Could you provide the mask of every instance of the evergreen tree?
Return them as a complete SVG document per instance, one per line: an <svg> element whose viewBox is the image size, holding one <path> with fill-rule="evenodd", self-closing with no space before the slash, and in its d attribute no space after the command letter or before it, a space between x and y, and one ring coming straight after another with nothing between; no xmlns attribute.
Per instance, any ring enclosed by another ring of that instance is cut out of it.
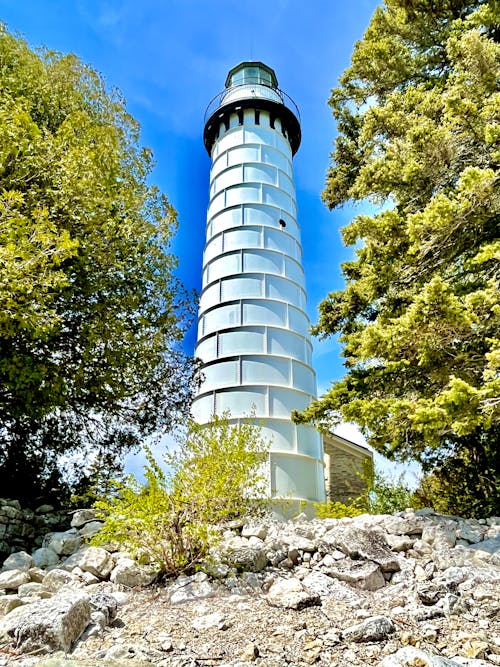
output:
<svg viewBox="0 0 500 667"><path fill-rule="evenodd" d="M364 37L355 46L350 67L343 74L329 101L339 128L323 197L330 209L349 201L371 201L382 206L376 215L360 215L342 230L344 243L355 246L355 259L342 265L346 289L329 294L320 306L320 316L314 332L321 336L340 335L347 372L345 377L295 419L334 423L342 419L358 423L371 445L391 459L419 459L426 469L445 476L453 464L455 488L468 488L477 502L473 512L500 511L496 436L500 419L500 242L498 233L500 205L499 173L500 151L500 5L497 0L388 0L376 10Z"/></svg>
<svg viewBox="0 0 500 667"><path fill-rule="evenodd" d="M70 479L81 488L92 453L119 467L123 453L154 432L167 429L188 413L194 366L178 348L191 314L193 303L173 275L177 260L167 249L176 227L176 214L163 194L146 182L152 169L152 153L139 145L139 129L117 91L108 92L99 74L73 56L44 51L34 53L23 40L11 35L0 24L0 475L3 495L19 497L27 501L60 485L65 465ZM71 456L80 453L85 465L69 470Z"/></svg>

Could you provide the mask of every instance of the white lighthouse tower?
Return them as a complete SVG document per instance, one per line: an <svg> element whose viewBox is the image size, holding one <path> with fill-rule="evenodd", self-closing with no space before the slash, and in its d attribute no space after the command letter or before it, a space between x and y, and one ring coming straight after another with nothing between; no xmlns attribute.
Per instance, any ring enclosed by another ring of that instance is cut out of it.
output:
<svg viewBox="0 0 500 667"><path fill-rule="evenodd" d="M291 423L290 414L293 409L303 410L316 396L316 378L312 368L305 286L292 164L292 157L300 146L301 134L298 111L292 100L279 89L274 70L260 62L242 62L228 73L225 90L213 100L207 110L203 141L212 159L210 179L210 202L208 208L196 355L202 360L204 380L193 405L193 417L200 423L208 423L213 415L229 411L233 423L253 413L263 428L263 436L269 440L269 492L272 497L316 501L325 500L322 437L313 427Z"/></svg>

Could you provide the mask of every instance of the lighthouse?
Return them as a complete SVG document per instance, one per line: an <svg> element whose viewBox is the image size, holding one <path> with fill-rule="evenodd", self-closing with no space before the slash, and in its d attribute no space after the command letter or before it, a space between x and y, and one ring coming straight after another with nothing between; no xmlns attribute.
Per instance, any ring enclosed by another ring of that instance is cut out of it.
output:
<svg viewBox="0 0 500 667"><path fill-rule="evenodd" d="M252 414L262 427L262 435L269 443L267 472L270 497L311 501L325 501L325 491L322 436L312 426L294 424L290 418L291 410L304 410L316 396L316 377L312 367L305 285L292 162L301 140L300 115L294 102L279 88L275 72L262 62L243 62L229 71L224 90L211 101L205 117L204 142L212 161L210 176L210 196L207 217L196 356L201 359L203 381L193 404L193 417L201 424L209 422L214 414L230 413L230 422L236 423Z"/></svg>

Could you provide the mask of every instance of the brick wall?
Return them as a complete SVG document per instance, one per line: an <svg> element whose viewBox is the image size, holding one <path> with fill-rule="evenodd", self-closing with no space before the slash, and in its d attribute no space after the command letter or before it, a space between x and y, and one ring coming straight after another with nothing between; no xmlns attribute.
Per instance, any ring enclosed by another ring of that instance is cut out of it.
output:
<svg viewBox="0 0 500 667"><path fill-rule="evenodd" d="M333 434L325 434L324 439L325 462L326 491L329 500L347 503L361 494L367 488L362 476L365 470L366 465L372 463L373 457L371 451L350 441Z"/></svg>

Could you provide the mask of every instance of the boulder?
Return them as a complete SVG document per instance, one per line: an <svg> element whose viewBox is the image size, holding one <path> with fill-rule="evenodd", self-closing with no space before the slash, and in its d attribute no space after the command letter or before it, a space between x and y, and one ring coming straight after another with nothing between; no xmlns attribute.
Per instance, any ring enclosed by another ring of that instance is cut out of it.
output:
<svg viewBox="0 0 500 667"><path fill-rule="evenodd" d="M399 561L391 551L387 543L381 534L373 531L357 528L350 526L337 527L325 534L321 541L330 545L346 554L352 558L361 558L372 561L378 564L383 572L394 572L400 569Z"/></svg>
<svg viewBox="0 0 500 667"><path fill-rule="evenodd" d="M371 617L356 625L351 626L344 630L342 634L344 639L348 641L359 642L365 642L380 641L387 638L388 636L396 631L396 627L390 619L384 616Z"/></svg>
<svg viewBox="0 0 500 667"><path fill-rule="evenodd" d="M330 597L347 603L356 603L364 599L353 588L342 583L337 579L331 577L319 571L313 570L302 579L302 584L307 590L320 596L326 598Z"/></svg>
<svg viewBox="0 0 500 667"><path fill-rule="evenodd" d="M290 578L292 579L279 579L273 583L268 592L266 599L269 605L282 608L299 610L307 607L318 606L322 603L318 594L306 589L298 579Z"/></svg>
<svg viewBox="0 0 500 667"><path fill-rule="evenodd" d="M4 562L2 567L2 571L15 570L28 571L34 564L33 558L29 554L24 551L20 551L11 554Z"/></svg>
<svg viewBox="0 0 500 667"><path fill-rule="evenodd" d="M326 574L330 576L347 582L362 590L375 591L385 586L385 579L378 564L373 562L367 561L344 559L325 569Z"/></svg>
<svg viewBox="0 0 500 667"><path fill-rule="evenodd" d="M82 537L87 538L93 537L95 535L102 529L103 523L99 521L93 521L86 523L83 527L79 529L79 533Z"/></svg>
<svg viewBox="0 0 500 667"><path fill-rule="evenodd" d="M0 590L17 590L19 586L30 581L30 577L26 570L14 569L13 570L9 570L0 573Z"/></svg>
<svg viewBox="0 0 500 667"><path fill-rule="evenodd" d="M83 545L83 539L75 528L73 528L67 531L51 533L47 537L43 546L45 546L52 550L59 555L70 555L77 551Z"/></svg>
<svg viewBox="0 0 500 667"><path fill-rule="evenodd" d="M89 598L92 612L98 612L104 615L106 625L107 624L116 617L118 605L117 599L112 595L101 592L91 594Z"/></svg>
<svg viewBox="0 0 500 667"><path fill-rule="evenodd" d="M223 558L226 563L232 567L247 571L257 572L263 570L267 564L268 560L265 548L254 547L250 546L243 546L239 547L229 547L223 555Z"/></svg>
<svg viewBox="0 0 500 667"><path fill-rule="evenodd" d="M15 648L24 652L32 651L51 652L59 650L69 651L74 641L80 637L90 620L90 604L88 596L80 592L61 594L50 599L37 601L15 609L6 616L0 620L0 637L11 640L14 644Z"/></svg>
<svg viewBox="0 0 500 667"><path fill-rule="evenodd" d="M89 572L100 579L106 579L110 574L114 566L114 561L110 554L103 548L94 546L86 547L81 548L67 559L62 566L65 570L71 571L74 567L78 567L85 572Z"/></svg>
<svg viewBox="0 0 500 667"><path fill-rule="evenodd" d="M149 585L154 581L158 574L157 570L149 566L141 565L129 558L124 558L119 560L111 572L110 577L111 581L128 587L145 586Z"/></svg>
<svg viewBox="0 0 500 667"><path fill-rule="evenodd" d="M32 556L35 567L43 568L47 568L53 565L55 565L59 562L59 558L55 551L46 547L40 547L33 552Z"/></svg>
<svg viewBox="0 0 500 667"><path fill-rule="evenodd" d="M225 618L222 614L218 612L214 612L197 617L193 619L192 624L192 628L198 632L210 629L216 628L220 630L227 628Z"/></svg>
<svg viewBox="0 0 500 667"><path fill-rule="evenodd" d="M79 579L72 574L62 569L56 568L49 571L44 577L42 581L43 586L49 591L56 592L64 588L77 588L81 585Z"/></svg>
<svg viewBox="0 0 500 667"><path fill-rule="evenodd" d="M75 511L72 518L71 523L71 527L76 528L80 528L87 523L95 520L98 513L96 509L83 509Z"/></svg>
<svg viewBox="0 0 500 667"><path fill-rule="evenodd" d="M17 607L21 606L23 603L21 599L16 595L6 595L0 597L0 617L7 614Z"/></svg>

